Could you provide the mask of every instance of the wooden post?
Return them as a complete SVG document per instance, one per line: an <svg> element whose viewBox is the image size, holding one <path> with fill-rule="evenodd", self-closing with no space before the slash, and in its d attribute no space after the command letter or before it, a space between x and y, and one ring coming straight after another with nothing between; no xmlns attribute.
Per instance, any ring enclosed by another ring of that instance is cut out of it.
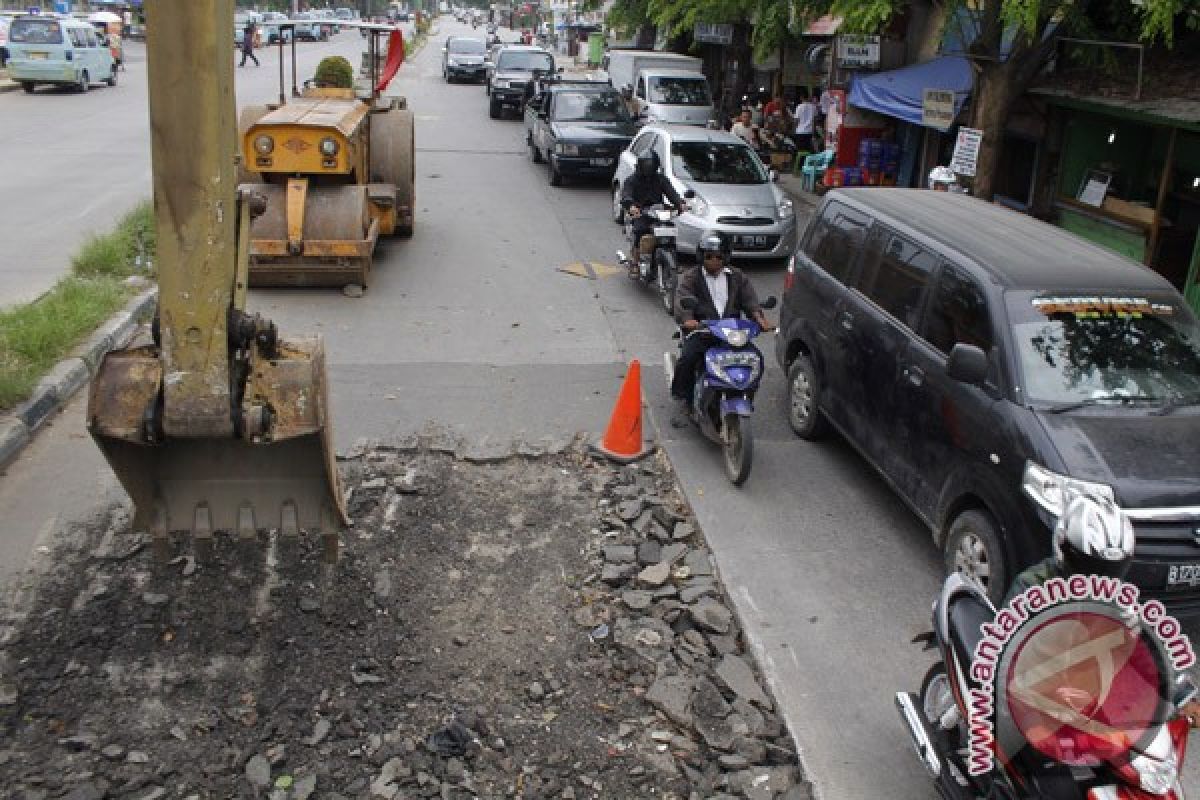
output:
<svg viewBox="0 0 1200 800"><path fill-rule="evenodd" d="M1178 129L1173 127L1170 131L1167 153L1160 179L1155 207L1155 213L1150 236L1145 252L1144 261L1145 266L1152 266L1158 247L1161 232L1162 214L1166 195L1172 175L1174 163L1174 154Z"/></svg>

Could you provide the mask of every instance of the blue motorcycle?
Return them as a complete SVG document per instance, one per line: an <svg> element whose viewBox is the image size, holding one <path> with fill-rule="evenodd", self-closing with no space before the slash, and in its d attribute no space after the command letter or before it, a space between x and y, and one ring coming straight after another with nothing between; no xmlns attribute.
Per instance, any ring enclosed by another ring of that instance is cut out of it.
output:
<svg viewBox="0 0 1200 800"><path fill-rule="evenodd" d="M711 343L705 354L703 370L697 370L694 384L691 418L705 436L723 447L725 473L732 483L738 487L748 478L752 466L753 440L750 419L753 412L753 399L761 380L764 365L761 353L749 343L763 331L755 321L737 318L700 321L700 328L686 334L680 329L674 336L679 339L681 353L685 339L694 336L709 337ZM667 382L670 386L674 373L675 359L669 352L665 357ZM776 303L775 297L770 297L761 306L770 310ZM686 301L685 308L691 310L692 302Z"/></svg>

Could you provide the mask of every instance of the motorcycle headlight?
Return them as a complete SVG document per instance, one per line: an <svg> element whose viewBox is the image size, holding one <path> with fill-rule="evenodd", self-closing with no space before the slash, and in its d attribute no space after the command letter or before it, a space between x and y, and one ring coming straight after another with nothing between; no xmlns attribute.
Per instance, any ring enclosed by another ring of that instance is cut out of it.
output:
<svg viewBox="0 0 1200 800"><path fill-rule="evenodd" d="M786 220L793 216L794 210L793 202L790 198L786 198L781 199L777 206L777 217L782 221Z"/></svg>
<svg viewBox="0 0 1200 800"><path fill-rule="evenodd" d="M698 195L687 201L690 207L691 212L696 215L702 217L707 216L709 209L707 202L701 197Z"/></svg>
<svg viewBox="0 0 1200 800"><path fill-rule="evenodd" d="M716 354L708 358L708 363L717 377L727 383L733 383L726 370L731 367L742 367L749 368L751 372L747 385L753 384L760 376L762 367L760 358L753 352L738 352L725 351ZM743 330L738 333L745 333Z"/></svg>
<svg viewBox="0 0 1200 800"><path fill-rule="evenodd" d="M1166 759L1162 760L1144 755L1134 758L1130 765L1138 775L1141 788L1148 793L1155 795L1165 795L1177 786L1178 776L1178 765L1173 755L1168 755Z"/></svg>
<svg viewBox="0 0 1200 800"><path fill-rule="evenodd" d="M726 332L726 339L731 346L738 348L745 346L749 340L749 332L742 329L730 330Z"/></svg>
<svg viewBox="0 0 1200 800"><path fill-rule="evenodd" d="M338 153L339 147L337 140L331 137L326 137L321 140L320 145L320 152L324 155L330 157L334 156Z"/></svg>
<svg viewBox="0 0 1200 800"><path fill-rule="evenodd" d="M1079 480L1056 473L1034 462L1027 462L1022 479L1022 488L1025 493L1046 511L1056 517L1062 514L1070 497L1074 494L1093 494L1115 501L1115 496L1111 486Z"/></svg>
<svg viewBox="0 0 1200 800"><path fill-rule="evenodd" d="M555 148L554 148L557 155L576 156L579 154L579 149L577 145L560 143L556 143Z"/></svg>
<svg viewBox="0 0 1200 800"><path fill-rule="evenodd" d="M267 135L259 135L254 141L254 149L260 154L265 156L273 152L274 144L273 138Z"/></svg>

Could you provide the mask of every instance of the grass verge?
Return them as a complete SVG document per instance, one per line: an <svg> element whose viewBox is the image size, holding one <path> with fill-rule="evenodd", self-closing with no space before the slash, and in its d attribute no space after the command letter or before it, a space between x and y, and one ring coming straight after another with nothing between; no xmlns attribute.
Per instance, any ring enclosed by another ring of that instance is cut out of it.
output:
<svg viewBox="0 0 1200 800"><path fill-rule="evenodd" d="M154 248L153 210L148 202L137 207L123 218L112 232L90 238L72 260L71 273L36 301L0 311L0 410L8 410L25 400L42 376L122 306L136 292L124 283L132 275L154 278L145 265L152 263Z"/></svg>

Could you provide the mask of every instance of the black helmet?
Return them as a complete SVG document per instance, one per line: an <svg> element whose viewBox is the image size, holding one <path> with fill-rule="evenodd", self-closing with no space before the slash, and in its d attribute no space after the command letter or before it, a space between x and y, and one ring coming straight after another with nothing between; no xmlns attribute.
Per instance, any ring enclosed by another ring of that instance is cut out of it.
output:
<svg viewBox="0 0 1200 800"><path fill-rule="evenodd" d="M1109 498L1093 494L1080 494L1069 498L1065 510L1057 522L1053 540L1053 551L1055 558L1066 574L1096 575L1123 578L1132 562L1134 552L1135 538L1130 520Z"/></svg>
<svg viewBox="0 0 1200 800"><path fill-rule="evenodd" d="M650 177L657 173L658 169L658 160L657 155L653 152L647 152L638 156L636 168L637 174L643 177Z"/></svg>
<svg viewBox="0 0 1200 800"><path fill-rule="evenodd" d="M721 255L723 261L728 261L731 255L731 250L728 241L718 233L714 232L709 232L702 236L697 246L697 257L700 261L704 260L706 253L715 252Z"/></svg>

